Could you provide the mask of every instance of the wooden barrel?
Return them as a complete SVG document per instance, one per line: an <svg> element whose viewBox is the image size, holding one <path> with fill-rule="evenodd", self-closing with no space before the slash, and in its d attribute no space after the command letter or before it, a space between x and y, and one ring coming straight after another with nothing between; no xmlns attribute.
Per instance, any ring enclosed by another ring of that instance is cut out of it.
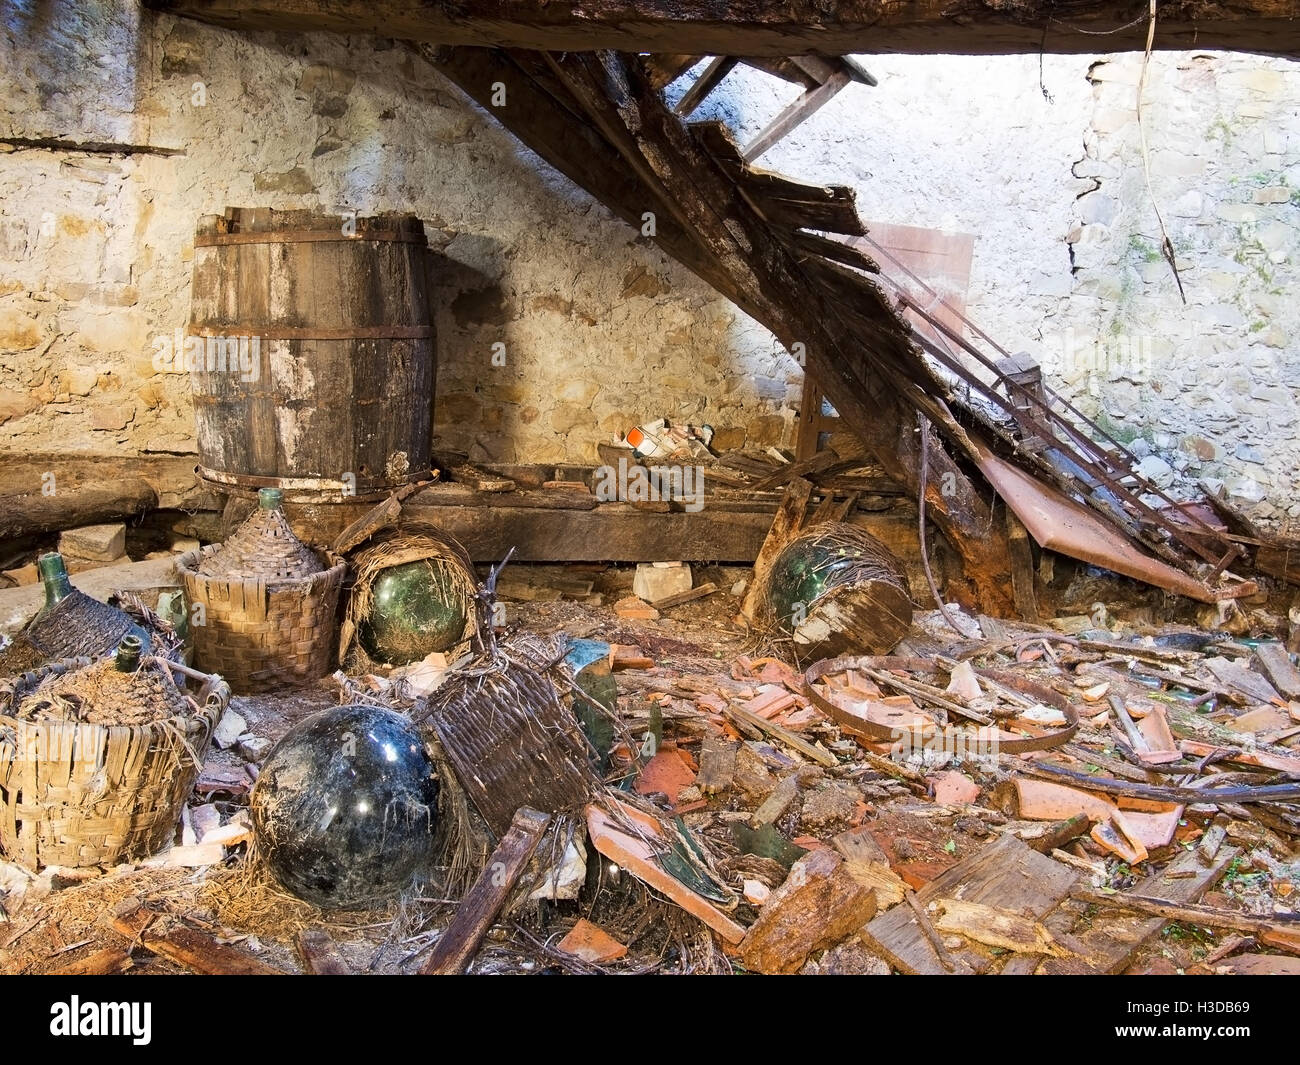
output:
<svg viewBox="0 0 1300 1065"><path fill-rule="evenodd" d="M427 245L421 220L408 214L357 218L315 212L230 208L225 215L202 218L195 237L191 319L183 355L191 377L202 477L234 495L248 495L263 487L276 487L296 501L382 496L392 489L429 476L435 355L426 277Z"/></svg>

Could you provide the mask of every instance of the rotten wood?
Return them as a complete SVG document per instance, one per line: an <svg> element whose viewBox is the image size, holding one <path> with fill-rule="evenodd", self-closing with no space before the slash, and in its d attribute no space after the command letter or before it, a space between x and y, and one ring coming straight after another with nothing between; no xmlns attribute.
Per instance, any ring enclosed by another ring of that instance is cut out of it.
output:
<svg viewBox="0 0 1300 1065"><path fill-rule="evenodd" d="M121 457L79 457L47 455L6 455L0 465L0 540L54 532L85 525L129 519L158 508L195 510L216 508L218 499L197 479L194 457L129 456L129 469Z"/></svg>
<svg viewBox="0 0 1300 1065"><path fill-rule="evenodd" d="M310 973L316 975L351 975L352 971L339 951L336 943L327 933L320 929L307 928L300 931L296 939L296 944L305 966Z"/></svg>
<svg viewBox="0 0 1300 1065"><path fill-rule="evenodd" d="M813 952L832 946L859 929L873 917L877 910L875 894L854 877L841 857L830 849L817 849L799 859L782 885L773 892L739 947L740 956L748 970L771 974L797 973Z"/></svg>
<svg viewBox="0 0 1300 1065"><path fill-rule="evenodd" d="M48 971L47 975L80 976L111 975L124 973L132 967L133 963L128 953L115 948L105 948L96 951L78 960Z"/></svg>
<svg viewBox="0 0 1300 1065"><path fill-rule="evenodd" d="M1145 0L1073 0L1065 14L1048 0L1027 0L1012 7L926 0L899 6L882 0L841 0L833 5L814 0L736 0L724 6L667 0L603 0L581 4L557 4L544 0L469 0L454 5L406 3L400 0L281 0L273 5L254 0L145 0L146 7L232 29L368 34L440 44L563 50L615 48L631 52L782 57L810 54L900 53L985 55L1054 53L1094 54L1101 39L1109 51L1140 51L1145 46L1149 5ZM1155 49L1239 50L1286 56L1300 54L1300 8L1291 0L1242 0L1237 3L1166 0L1160 7Z"/></svg>
<svg viewBox="0 0 1300 1065"><path fill-rule="evenodd" d="M429 958L420 971L424 975L453 975L465 973L487 933L537 848L551 820L551 815L523 806L516 812L508 830L490 856L482 874L460 903L452 922L435 944Z"/></svg>
<svg viewBox="0 0 1300 1065"><path fill-rule="evenodd" d="M767 579L776 558L792 537L800 531L812 488L811 482L797 476L790 480L779 508L755 561L754 570L741 604L741 613L746 620L752 623L757 621L761 615L767 586Z"/></svg>
<svg viewBox="0 0 1300 1065"><path fill-rule="evenodd" d="M202 975L287 975L281 971L227 944L220 943L211 935L183 925L174 926L162 933L154 933L149 927L158 915L152 911L141 909L130 915L115 918L112 923L115 930L129 940L181 967Z"/></svg>
<svg viewBox="0 0 1300 1065"><path fill-rule="evenodd" d="M1080 889L1073 892L1072 897L1089 904L1143 914L1205 927L1230 930L1258 935L1265 933L1282 933L1290 937L1300 933L1300 918L1264 918L1194 903L1178 902L1131 892L1102 893L1097 891Z"/></svg>
<svg viewBox="0 0 1300 1065"><path fill-rule="evenodd" d="M838 760L829 752L810 743L794 733L745 709L730 699L722 712L736 723L738 727L743 726L747 729L767 734L812 760L825 767L832 767L838 764Z"/></svg>
<svg viewBox="0 0 1300 1065"><path fill-rule="evenodd" d="M1077 879L1076 871L1031 849L1009 833L954 866L916 892L918 903L926 908L931 901L953 898L995 906L1040 921L1070 893ZM863 942L887 958L896 969L907 974L942 974L946 971L937 952L919 926L911 909L896 907L876 917L862 932ZM967 948L950 952L960 971L981 972L988 970L993 959L982 951Z"/></svg>

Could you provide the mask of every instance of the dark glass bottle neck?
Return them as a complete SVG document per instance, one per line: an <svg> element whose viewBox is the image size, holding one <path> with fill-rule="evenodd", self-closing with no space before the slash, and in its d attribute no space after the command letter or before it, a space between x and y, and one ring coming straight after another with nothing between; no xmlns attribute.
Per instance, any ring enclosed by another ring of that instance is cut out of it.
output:
<svg viewBox="0 0 1300 1065"><path fill-rule="evenodd" d="M121 672L133 672L139 667L142 648L142 642L139 636L133 635L125 635L120 642L115 655L115 668Z"/></svg>

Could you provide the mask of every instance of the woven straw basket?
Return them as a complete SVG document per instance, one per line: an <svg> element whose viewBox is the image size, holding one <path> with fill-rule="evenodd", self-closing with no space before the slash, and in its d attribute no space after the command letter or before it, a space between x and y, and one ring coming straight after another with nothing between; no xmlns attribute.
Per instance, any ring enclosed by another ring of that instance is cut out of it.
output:
<svg viewBox="0 0 1300 1065"><path fill-rule="evenodd" d="M51 865L81 867L118 864L154 854L170 839L195 781L210 737L230 698L230 689L219 676L210 677L195 696L198 712L144 725L108 725L21 720L14 716L19 703L47 677L78 669L91 661L83 658L51 663L7 683L0 695L0 852L30 868Z"/></svg>
<svg viewBox="0 0 1300 1065"><path fill-rule="evenodd" d="M257 693L287 686L303 686L329 673L333 668L338 599L346 567L345 562L303 577L230 576L208 577L198 571L207 557L221 549L220 544L182 554L177 563L192 616L195 603L204 605L204 624L191 624L196 664L202 670L220 673L239 693Z"/></svg>
<svg viewBox="0 0 1300 1065"><path fill-rule="evenodd" d="M327 569L312 550L297 539L282 511L280 490L264 489L259 492L259 508L222 543L184 554L177 560L189 606L193 644L198 668L219 673L240 693L254 693L311 683L333 669L339 593L347 565L340 560ZM203 613L196 618L195 605L202 605Z"/></svg>

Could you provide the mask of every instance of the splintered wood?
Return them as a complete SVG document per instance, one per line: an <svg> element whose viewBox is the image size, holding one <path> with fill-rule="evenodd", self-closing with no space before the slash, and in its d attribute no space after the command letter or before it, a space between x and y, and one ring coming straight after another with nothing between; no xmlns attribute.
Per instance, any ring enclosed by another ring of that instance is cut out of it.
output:
<svg viewBox="0 0 1300 1065"><path fill-rule="evenodd" d="M1009 834L953 867L917 892L917 901L928 910L934 902L936 918L950 899L960 905L980 904L1032 922L1040 921L1070 893L1078 876L1074 870L1036 852ZM902 973L943 975L947 970L910 908L898 906L874 918L863 931L862 939ZM970 946L951 952L960 972L977 973L988 971L993 962L993 956Z"/></svg>

